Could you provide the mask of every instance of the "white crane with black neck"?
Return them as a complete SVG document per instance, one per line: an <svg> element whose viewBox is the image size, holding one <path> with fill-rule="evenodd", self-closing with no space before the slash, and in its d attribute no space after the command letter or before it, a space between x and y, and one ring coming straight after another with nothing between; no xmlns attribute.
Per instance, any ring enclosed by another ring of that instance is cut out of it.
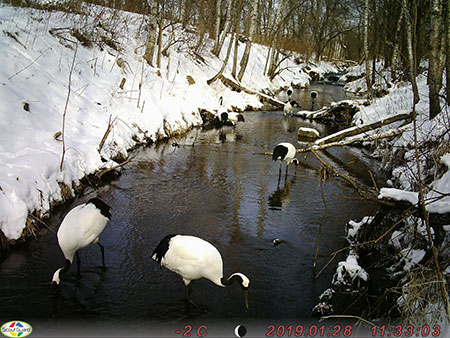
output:
<svg viewBox="0 0 450 338"><path fill-rule="evenodd" d="M282 162L286 162L286 176L288 172L288 168L289 164L293 163L294 165L298 165L299 163L298 159L294 156L296 155L296 150L295 146L290 143L286 142L282 142L277 145L274 149L272 155L272 160L276 161L278 160L280 161L279 176L280 178L281 174L281 170Z"/></svg>
<svg viewBox="0 0 450 338"><path fill-rule="evenodd" d="M54 286L60 285L60 274L68 271L73 263L74 256L77 255L78 273L80 272L80 260L78 251L92 244L98 244L101 250L103 267L105 267L104 250L103 245L99 243L99 236L104 229L107 223L111 218L111 207L101 200L97 198L92 198L85 203L77 206L70 210L64 218L58 230L57 235L59 245L65 258L65 264L63 268L60 268L54 273L52 281Z"/></svg>
<svg viewBox="0 0 450 338"><path fill-rule="evenodd" d="M245 305L248 309L248 292L250 281L248 277L241 273L237 272L232 274L227 278L223 278L223 263L221 255L217 249L210 243L198 237L185 235L172 235L167 236L162 239L152 254L152 259L168 269L180 275L187 287L186 293L186 297L193 305L198 306L191 300L191 281L202 278L208 279L218 286L225 287L230 285L235 281L239 283L244 293Z"/></svg>

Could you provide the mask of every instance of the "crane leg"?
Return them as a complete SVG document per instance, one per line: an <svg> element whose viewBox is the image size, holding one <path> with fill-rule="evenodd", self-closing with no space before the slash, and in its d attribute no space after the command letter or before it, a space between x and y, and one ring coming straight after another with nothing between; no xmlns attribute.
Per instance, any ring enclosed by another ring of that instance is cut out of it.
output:
<svg viewBox="0 0 450 338"><path fill-rule="evenodd" d="M80 272L80 267L81 263L78 251L76 252L77 264L77 273L79 276Z"/></svg>
<svg viewBox="0 0 450 338"><path fill-rule="evenodd" d="M192 291L191 284L188 284L186 288L186 299L187 299L191 302L192 302L191 297Z"/></svg>
<svg viewBox="0 0 450 338"><path fill-rule="evenodd" d="M201 312L206 313L207 311L206 309L201 307L194 302L191 298L192 289L191 287L191 283L187 285L186 293L186 297L187 301L191 304L198 310Z"/></svg>
<svg viewBox="0 0 450 338"><path fill-rule="evenodd" d="M103 269L107 268L106 267L105 262L104 251L104 247L100 242L96 243L99 245L101 251L102 257Z"/></svg>

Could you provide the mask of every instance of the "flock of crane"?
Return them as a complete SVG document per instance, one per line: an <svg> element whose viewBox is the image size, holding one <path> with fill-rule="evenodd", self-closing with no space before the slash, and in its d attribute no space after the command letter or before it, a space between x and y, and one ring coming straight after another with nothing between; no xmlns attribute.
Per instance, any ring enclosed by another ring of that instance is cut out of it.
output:
<svg viewBox="0 0 450 338"><path fill-rule="evenodd" d="M191 299L191 281L202 278L208 279L217 285L223 287L229 286L234 282L239 283L244 293L245 305L248 309L248 291L250 284L249 278L240 272L233 273L227 278L223 277L223 262L220 252L210 243L198 237L178 234L170 234L162 239L153 252L152 259L161 265L181 276L186 286L186 297L189 302L197 306ZM67 272L77 256L78 275L80 271L80 260L78 251L92 244L97 244L101 250L103 266L105 269L104 248L99 241L99 237L111 217L111 207L98 198L92 198L85 203L77 206L70 210L64 218L57 232L58 243L65 258L65 265L54 272L52 282L55 287L61 283L60 275ZM286 164L286 176L288 171L288 165L292 163L298 165L299 161L295 158L296 148L291 143L281 142L274 148L272 157L274 161L280 160L279 176L281 173L281 167L283 160ZM244 121L243 114L224 112L217 115L218 122L224 125L235 125L239 121ZM295 109L301 106L295 101L290 99L293 91L290 87L287 91L288 99L283 111L284 115L292 114ZM318 95L314 90L310 95L313 99ZM222 105L222 96L219 103Z"/></svg>

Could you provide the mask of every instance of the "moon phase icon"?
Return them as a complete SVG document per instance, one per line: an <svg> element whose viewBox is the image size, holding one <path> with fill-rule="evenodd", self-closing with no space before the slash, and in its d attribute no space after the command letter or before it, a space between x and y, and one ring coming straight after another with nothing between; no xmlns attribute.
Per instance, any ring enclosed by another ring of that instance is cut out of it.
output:
<svg viewBox="0 0 450 338"><path fill-rule="evenodd" d="M245 327L241 325L237 325L235 329L235 333L236 337L243 337L245 336L247 331Z"/></svg>

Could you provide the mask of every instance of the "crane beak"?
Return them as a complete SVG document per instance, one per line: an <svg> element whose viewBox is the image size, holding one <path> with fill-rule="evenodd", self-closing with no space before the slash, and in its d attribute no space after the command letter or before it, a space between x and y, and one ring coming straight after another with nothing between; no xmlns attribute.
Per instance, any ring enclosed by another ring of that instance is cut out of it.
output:
<svg viewBox="0 0 450 338"><path fill-rule="evenodd" d="M248 290L244 290L244 296L246 309L248 309L249 305L248 307Z"/></svg>

